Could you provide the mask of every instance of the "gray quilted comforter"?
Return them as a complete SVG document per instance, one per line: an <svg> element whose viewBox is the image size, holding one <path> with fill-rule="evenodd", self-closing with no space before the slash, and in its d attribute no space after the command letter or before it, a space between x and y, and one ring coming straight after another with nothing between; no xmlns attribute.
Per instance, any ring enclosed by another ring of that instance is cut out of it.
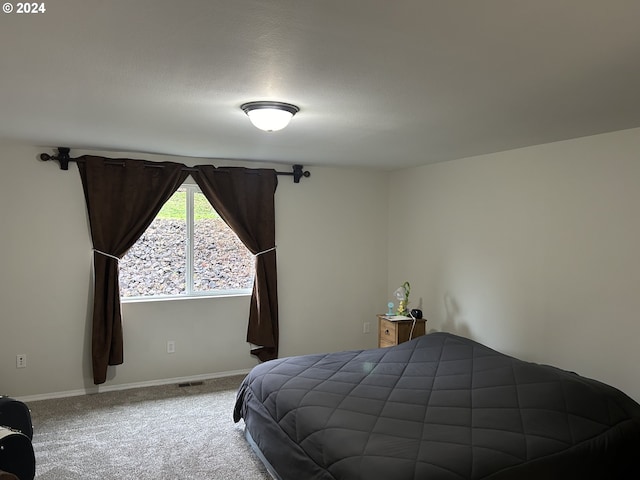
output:
<svg viewBox="0 0 640 480"><path fill-rule="evenodd" d="M233 420L244 419L246 428L264 456L283 480L412 479L432 480L489 479L640 479L640 406L623 393L607 385L553 367L529 363L512 358L473 341L447 333L433 333L390 348L292 357L270 361L255 367L244 380L238 392Z"/></svg>

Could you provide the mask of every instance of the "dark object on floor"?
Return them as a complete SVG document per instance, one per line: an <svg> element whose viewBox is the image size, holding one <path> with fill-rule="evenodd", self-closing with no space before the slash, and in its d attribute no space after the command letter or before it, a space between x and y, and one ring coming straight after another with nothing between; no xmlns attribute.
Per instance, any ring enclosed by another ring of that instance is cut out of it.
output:
<svg viewBox="0 0 640 480"><path fill-rule="evenodd" d="M20 432L26 436L31 440L33 439L33 430L30 411L26 405L22 402L6 396L0 396L0 426L6 427Z"/></svg>
<svg viewBox="0 0 640 480"><path fill-rule="evenodd" d="M2 471L0 469L0 480L21 480L13 474L8 472Z"/></svg>
<svg viewBox="0 0 640 480"><path fill-rule="evenodd" d="M246 429L279 479L343 480L361 478L369 480L462 480L551 480L588 479L627 480L640 478L640 405L614 387L554 367L522 361L465 338L446 333L432 333L389 348L290 357L266 362L253 368L238 391L234 420L244 419Z"/></svg>
<svg viewBox="0 0 640 480"><path fill-rule="evenodd" d="M0 427L0 471L8 472L15 475L21 480L33 480L35 476L35 457L33 447L30 439L22 433L2 427Z"/></svg>
<svg viewBox="0 0 640 480"><path fill-rule="evenodd" d="M9 474L17 476L19 480L33 480L35 473L35 457L32 444L33 430L30 411L26 405L22 402L6 396L0 396L0 480L12 478Z"/></svg>

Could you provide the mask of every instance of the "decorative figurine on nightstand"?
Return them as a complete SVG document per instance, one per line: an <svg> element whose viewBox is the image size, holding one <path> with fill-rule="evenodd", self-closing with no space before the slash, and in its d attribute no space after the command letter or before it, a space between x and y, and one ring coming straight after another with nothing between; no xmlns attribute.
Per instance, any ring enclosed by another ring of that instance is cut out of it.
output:
<svg viewBox="0 0 640 480"><path fill-rule="evenodd" d="M393 310L394 304L393 302L389 302L387 305L388 307L388 311L386 315L388 316L392 316L394 315Z"/></svg>
<svg viewBox="0 0 640 480"><path fill-rule="evenodd" d="M397 311L397 315L407 316L408 312L407 311L407 307L409 300L410 289L410 285L408 281L405 281L402 286L397 289L394 293L395 297L399 300Z"/></svg>

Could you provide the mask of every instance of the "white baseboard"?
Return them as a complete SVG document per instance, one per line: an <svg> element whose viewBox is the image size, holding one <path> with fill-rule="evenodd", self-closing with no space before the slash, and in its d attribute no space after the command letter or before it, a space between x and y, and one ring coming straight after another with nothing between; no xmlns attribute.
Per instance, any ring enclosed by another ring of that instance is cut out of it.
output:
<svg viewBox="0 0 640 480"><path fill-rule="evenodd" d="M77 396L124 390L136 388L157 386L201 381L238 375L246 375L251 369L244 369L242 370L230 371L181 377L154 380L124 384L112 385L101 385L93 386L83 389L56 392L18 397L13 397L16 399L26 403L36 401Z"/></svg>

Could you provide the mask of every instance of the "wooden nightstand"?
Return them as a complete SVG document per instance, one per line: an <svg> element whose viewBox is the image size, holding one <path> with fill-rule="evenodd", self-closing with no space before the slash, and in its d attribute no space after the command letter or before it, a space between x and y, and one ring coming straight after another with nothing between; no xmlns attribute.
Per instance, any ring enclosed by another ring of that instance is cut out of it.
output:
<svg viewBox="0 0 640 480"><path fill-rule="evenodd" d="M426 319L420 319L415 321L415 326L412 333L413 320L405 320L393 321L385 319L383 314L378 315L379 324L378 347L390 347L410 340L419 336L425 335Z"/></svg>

